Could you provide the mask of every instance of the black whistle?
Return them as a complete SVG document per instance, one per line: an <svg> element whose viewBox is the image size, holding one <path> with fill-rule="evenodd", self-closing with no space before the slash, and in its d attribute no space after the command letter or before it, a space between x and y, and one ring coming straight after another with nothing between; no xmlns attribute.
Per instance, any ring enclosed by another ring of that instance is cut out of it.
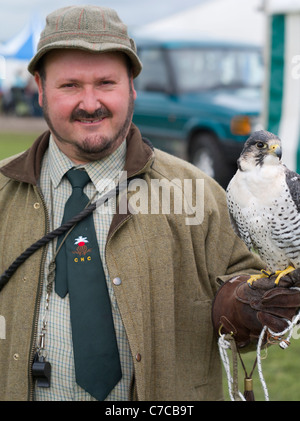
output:
<svg viewBox="0 0 300 421"><path fill-rule="evenodd" d="M39 356L36 352L34 359L32 367L32 375L35 380L36 380L36 384L38 387L42 387L46 388L50 387L51 369L51 365L49 362L45 361L45 357L43 356Z"/></svg>

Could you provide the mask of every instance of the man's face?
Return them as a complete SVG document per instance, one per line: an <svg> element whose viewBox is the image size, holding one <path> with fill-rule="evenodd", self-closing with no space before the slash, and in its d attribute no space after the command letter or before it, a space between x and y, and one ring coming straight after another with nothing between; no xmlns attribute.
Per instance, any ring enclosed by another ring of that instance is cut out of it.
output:
<svg viewBox="0 0 300 421"><path fill-rule="evenodd" d="M121 53L111 53L95 54L78 50L56 50L47 54L44 62L46 77L44 84L37 72L35 77L39 90L39 103L43 109L45 118L53 135L55 141L60 149L75 163L84 163L100 159L110 154L116 150L125 138L130 127L136 95L133 85L132 77L129 77L125 58Z"/></svg>

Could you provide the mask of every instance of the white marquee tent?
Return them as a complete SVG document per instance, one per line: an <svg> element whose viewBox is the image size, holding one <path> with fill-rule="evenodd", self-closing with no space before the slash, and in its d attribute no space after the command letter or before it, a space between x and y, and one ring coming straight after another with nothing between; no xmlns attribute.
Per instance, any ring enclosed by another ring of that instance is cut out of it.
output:
<svg viewBox="0 0 300 421"><path fill-rule="evenodd" d="M253 43L260 45L264 42L265 29L264 25L265 21L265 17L263 9L263 0L210 0L197 6L147 25L135 31L135 34L139 36L164 37L164 36L181 38L200 37L215 37L219 39L230 40Z"/></svg>

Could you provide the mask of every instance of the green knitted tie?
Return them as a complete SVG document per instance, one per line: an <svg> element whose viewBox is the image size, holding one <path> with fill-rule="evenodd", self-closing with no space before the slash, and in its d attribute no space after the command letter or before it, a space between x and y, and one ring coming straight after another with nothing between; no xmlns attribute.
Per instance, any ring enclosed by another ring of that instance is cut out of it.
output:
<svg viewBox="0 0 300 421"><path fill-rule="evenodd" d="M78 384L98 400L103 401L122 377L120 362L112 316L111 306L94 226L92 214L76 225L64 242L56 258L56 268L55 291L63 298L69 292L76 379ZM79 213L87 204L89 199L83 192L83 188L91 180L85 171L72 169L66 175L72 186L73 192L66 203L64 212L63 223ZM61 243L63 238L59 238L57 248Z"/></svg>

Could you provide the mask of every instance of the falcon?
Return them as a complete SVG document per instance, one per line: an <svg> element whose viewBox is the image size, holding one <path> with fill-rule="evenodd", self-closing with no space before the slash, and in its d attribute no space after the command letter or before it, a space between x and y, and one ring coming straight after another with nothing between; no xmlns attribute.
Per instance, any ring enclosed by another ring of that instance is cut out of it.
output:
<svg viewBox="0 0 300 421"><path fill-rule="evenodd" d="M300 266L300 176L286 167L281 160L282 153L281 140L275 134L262 130L253 133L246 142L237 163L238 168L236 173L231 180L226 191L228 207L234 229L246 244L250 250L259 254L261 259L267 264L265 276L269 276L272 272L278 275L275 283L279 282L280 277ZM255 276L250 278L250 284L255 280Z"/></svg>

